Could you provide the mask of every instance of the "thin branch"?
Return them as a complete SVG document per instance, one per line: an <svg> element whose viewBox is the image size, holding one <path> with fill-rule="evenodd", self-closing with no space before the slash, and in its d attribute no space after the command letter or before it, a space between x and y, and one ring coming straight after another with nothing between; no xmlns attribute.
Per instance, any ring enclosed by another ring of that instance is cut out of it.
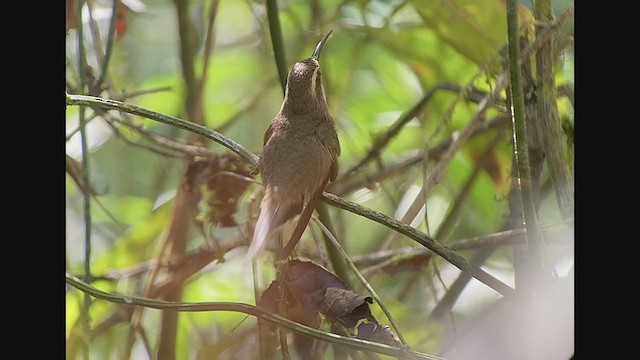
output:
<svg viewBox="0 0 640 360"><path fill-rule="evenodd" d="M99 66L102 66L104 62L104 58L102 41L97 22L93 16L94 4L93 0L85 0L87 7L87 12L89 16L89 25L91 32L93 42L95 49L96 56ZM95 88L99 88L97 85Z"/></svg>
<svg viewBox="0 0 640 360"><path fill-rule="evenodd" d="M463 271L470 272L477 279L504 296L510 295L514 292L512 288L473 264L463 257L437 241L407 224L365 207L325 192L323 199L324 202L347 211L360 215L392 229L414 240L423 246L428 248Z"/></svg>
<svg viewBox="0 0 640 360"><path fill-rule="evenodd" d="M195 80L193 87L187 87L187 112L191 112L190 120L201 125L205 125L203 102L205 86L208 76L207 76L212 53L215 46L215 39L214 24L218 10L219 0L212 0L209 8L207 28L203 56L203 69L201 77ZM193 44L187 44L184 42L193 37L191 33L186 33L187 30L192 31L192 28L184 27L181 31L181 49L187 47L193 46ZM181 58L183 63L186 61L193 63L195 55L195 48L190 51L191 58ZM180 9L182 6L186 6L186 3L180 2L176 2L179 13L185 11ZM184 16L179 15L179 21L185 21ZM183 35L182 30L186 30ZM193 102L188 102L190 98Z"/></svg>
<svg viewBox="0 0 640 360"><path fill-rule="evenodd" d="M407 112L398 118L385 133L378 136L374 139L372 147L364 158L351 168L346 171L342 177L349 178L357 171L373 159L378 158L381 152L395 136L397 136L405 125L411 120L420 116L437 91L442 90L446 90L454 92L462 92L464 89L460 85L449 83L439 83L433 87ZM473 92L466 95L467 99L477 102L481 101L483 92L473 88Z"/></svg>
<svg viewBox="0 0 640 360"><path fill-rule="evenodd" d="M102 84L105 81L112 52L114 42L115 34L115 26L117 15L117 11L120 1L121 0L113 0L112 12L109 25L108 33L106 41L106 46L104 58L102 63L101 72L100 76L95 86L99 89Z"/></svg>
<svg viewBox="0 0 640 360"><path fill-rule="evenodd" d="M265 97L275 83L277 78L272 78L267 81L264 84L249 100L245 99L240 103L241 108L237 111L223 123L214 129L216 131L221 133L227 130L230 126L234 124L244 115L249 111L254 109L256 104Z"/></svg>
<svg viewBox="0 0 640 360"><path fill-rule="evenodd" d="M127 296L106 292L89 285L66 272L65 277L66 283L91 296L114 303L132 306L142 306L162 310L168 310L190 312L225 311L243 313L257 317L286 328L297 333L316 339L349 347L356 350L369 351L385 355L402 358L407 350L369 341L351 338L320 331L295 322L252 305L241 303L217 302L202 302L198 303L188 302L174 302L154 300L135 296ZM412 351L408 351L411 355L419 359L436 360L442 360L443 358Z"/></svg>
<svg viewBox="0 0 640 360"><path fill-rule="evenodd" d="M409 346L401 332L393 316L384 304L375 291L353 263L346 252L341 246L337 240L329 230L318 219L314 219L316 223L331 241L334 246L339 252L343 260L347 265L355 276L359 279L361 283L380 307L388 318L389 322L394 329L400 341L405 348L409 348Z"/></svg>
<svg viewBox="0 0 640 360"><path fill-rule="evenodd" d="M65 142L66 142L70 141L73 136L75 136L79 131L80 133L80 126L79 124L76 128L69 132L69 133L65 138ZM85 117L85 124L87 125L93 120L96 118L97 118L97 114L95 112L91 114L89 115L91 116Z"/></svg>
<svg viewBox="0 0 640 360"><path fill-rule="evenodd" d="M66 172L72 179L80 191L86 196L91 196L96 203L111 220L124 231L126 228L102 203L99 199L95 190L92 186L85 186L83 178L83 171L80 164L79 164L72 158L68 155L65 155L66 159Z"/></svg>
<svg viewBox="0 0 640 360"><path fill-rule="evenodd" d="M140 322L142 318L144 307L135 307L131 316L129 329L127 346L126 346L123 358L129 360L131 352L136 340L136 329L140 326ZM142 289L141 293L143 297L148 297L154 284L155 279L159 273L159 267L152 268L143 281ZM166 251L167 251L169 240L168 242L169 236L166 236L161 242L158 247L157 254L154 256L156 263L160 263L163 258ZM159 349L158 357L162 356ZM162 338L162 332L160 336Z"/></svg>
<svg viewBox="0 0 640 360"><path fill-rule="evenodd" d="M203 126L177 118L118 101L96 97L79 95L67 95L66 100L66 105L84 105L88 106L121 111L153 120L168 125L183 129L210 139L226 147L230 150L235 153L255 167L259 158L254 154L247 150L241 145L217 132Z"/></svg>
<svg viewBox="0 0 640 360"><path fill-rule="evenodd" d="M405 171L423 160L425 151L429 151L429 159L437 161L454 140L457 134L453 135L428 150L421 151L396 163L377 170L372 173L360 173L348 178L342 177L335 182L329 185L329 191L338 195L342 196L363 187L368 187L389 177L401 174L405 174ZM495 129L500 129L507 126L509 119L506 115L500 115L486 122L483 126L475 130L469 137L472 138L483 133L488 130Z"/></svg>
<svg viewBox="0 0 640 360"><path fill-rule="evenodd" d="M353 287L353 281L346 265L342 259L338 251L324 232L322 233L324 241L333 270L342 280L348 287ZM332 234L337 234L330 217L327 204L319 203L316 208L319 220L327 227Z"/></svg>
<svg viewBox="0 0 640 360"><path fill-rule="evenodd" d="M470 279L469 275L465 273L461 273L455 281L450 285L445 294L440 300L428 316L436 318L440 318L449 313ZM477 264L483 264L494 251L497 247L491 246L482 249L474 255L473 262Z"/></svg>
<svg viewBox="0 0 640 360"><path fill-rule="evenodd" d="M157 154L167 157L176 158L183 158L188 155L172 149L167 150L165 149L158 148L155 146L142 143L131 140L120 131L113 123L113 121L120 121L118 120L113 120L103 115L103 118L106 122L113 132L117 139L122 140L126 144L142 148L151 152Z"/></svg>
<svg viewBox="0 0 640 360"><path fill-rule="evenodd" d="M525 244L526 240L524 236L525 228L518 228L494 233L487 235L472 237L454 241L448 244L449 249L457 251L468 250L498 246L508 246L521 244ZM403 247L397 249L381 251L371 254L356 256L351 258L357 266L375 266L384 263L382 267L405 260L408 261L414 261L416 257L429 257L433 255L432 251L426 248ZM544 231L544 235L548 242L563 245L571 242L564 236L560 235L555 231L549 230L557 225L551 226L544 226L543 229L550 229ZM371 271L367 268L367 272Z"/></svg>
<svg viewBox="0 0 640 360"><path fill-rule="evenodd" d="M200 82L200 87L199 92L202 93L204 85L206 80L210 62L212 50L215 46L215 36L214 32L213 27L218 10L219 0L211 0L208 16L208 20L207 31L205 39L205 47L203 55L204 59L203 63L204 62L202 78Z"/></svg>
<svg viewBox="0 0 640 360"><path fill-rule="evenodd" d="M452 142L442 156L433 170L432 174L427 180L402 218L401 221L405 223L411 223L424 205L424 199L428 196L435 186L442 179L449 164L455 155L465 142L470 138L472 134L480 129L485 119L485 114L489 107L499 96L502 91L509 84L509 79L506 73L502 73L498 78L492 91L479 103L478 108L472 118L462 130L456 134ZM392 233L386 242L384 248L388 248L396 241L398 237L397 233Z"/></svg>
<svg viewBox="0 0 640 360"><path fill-rule="evenodd" d="M123 91L121 97L118 98L118 100L123 101L136 97L151 94L168 91L172 91L174 87L170 86L162 86L160 87L145 89L137 90L129 92Z"/></svg>
<svg viewBox="0 0 640 360"><path fill-rule="evenodd" d="M277 2L277 0L267 0L266 4L267 8L267 16L269 25L271 41L272 43L276 64L283 93L285 93L287 78L287 67L282 33L279 18L279 12Z"/></svg>
<svg viewBox="0 0 640 360"><path fill-rule="evenodd" d="M88 192L83 195L84 202L83 206L84 212L85 231L84 242L85 246L84 259L84 266L85 278L90 285L92 281L91 274L91 224L90 197ZM78 60L78 73L80 76L80 89L83 93L87 89L85 81L84 72L86 65L86 54L84 44L84 34L82 20L82 10L84 1L77 0L77 17L78 21L77 26ZM90 174L85 116L85 108L80 106L79 113L80 132L81 138L82 166L82 175L83 183L90 187ZM83 334L83 356L86 360L90 358L90 331L91 327L90 322L90 309L91 301L88 295L85 294L82 312Z"/></svg>
<svg viewBox="0 0 640 360"><path fill-rule="evenodd" d="M285 286L286 282L285 275L287 273L288 263L280 260L277 264L277 280L280 285L277 287L279 296L278 305L278 315L286 316L286 299L285 301L286 293ZM278 334L280 346L280 350L283 360L290 360L291 356L289 352L289 348L286 329L282 327L278 327ZM280 234L278 237L279 247L282 250L283 238ZM296 229L299 227L301 222L299 221ZM308 218L305 225L305 228L308 221Z"/></svg>
<svg viewBox="0 0 640 360"><path fill-rule="evenodd" d="M144 290L141 292L145 297L152 298L156 298L160 297L176 288L177 285L183 283L199 272L206 266L215 260L221 258L221 254L231 249L241 246L245 246L246 240L239 237L228 242L220 249L216 249L210 246L206 243L199 248L179 257L159 258L157 255L153 260L149 260L119 271L108 271L105 273L94 277L94 280L100 279L110 281L141 274L150 270L157 271L164 269L168 271L167 275L160 281L154 283L148 291ZM124 322L130 322L134 313L133 308L121 308L117 309L114 313L94 328L91 333L91 338L95 339L107 332L114 326ZM148 276L153 279L153 273Z"/></svg>
<svg viewBox="0 0 640 360"><path fill-rule="evenodd" d="M485 152L481 159L477 162L473 171L456 197L451 208L445 218L442 222L434 236L439 239L446 239L454 226L474 184L479 175L486 165L499 142L501 136L499 133L492 141Z"/></svg>
<svg viewBox="0 0 640 360"><path fill-rule="evenodd" d="M191 145L178 142L159 134L147 130L141 126L114 118L114 120L124 125L159 145L182 154L184 156L188 156L192 158L200 157L209 158L215 154L207 148L195 145ZM135 145L142 146L142 144L136 143L126 139L124 140Z"/></svg>

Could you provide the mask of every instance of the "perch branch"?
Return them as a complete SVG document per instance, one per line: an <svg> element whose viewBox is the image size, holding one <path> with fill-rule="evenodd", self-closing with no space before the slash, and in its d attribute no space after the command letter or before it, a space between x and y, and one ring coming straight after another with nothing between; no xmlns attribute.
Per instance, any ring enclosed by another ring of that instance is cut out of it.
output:
<svg viewBox="0 0 640 360"><path fill-rule="evenodd" d="M332 205L370 219L401 233L427 247L450 262L463 271L470 271L477 279L504 295L510 294L513 289L489 274L480 269L461 256L429 237L408 225L380 213L341 198L324 191L322 201ZM202 135L221 144L237 154L255 167L258 157L233 140L227 138L220 134L205 127L187 121L116 101L87 96L66 94L66 105L86 105L119 110L141 116Z"/></svg>
<svg viewBox="0 0 640 360"><path fill-rule="evenodd" d="M421 232L407 224L383 214L365 207L325 192L324 194L323 201L334 206L362 216L381 224L410 238L431 250L461 270L469 272L477 279L501 294L507 296L513 293L513 288L492 276L473 264L463 257L434 239Z"/></svg>

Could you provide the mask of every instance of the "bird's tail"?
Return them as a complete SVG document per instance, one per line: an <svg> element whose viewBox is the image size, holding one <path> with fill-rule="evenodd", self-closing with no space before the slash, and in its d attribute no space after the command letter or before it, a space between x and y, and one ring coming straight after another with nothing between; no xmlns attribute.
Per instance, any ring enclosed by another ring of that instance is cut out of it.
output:
<svg viewBox="0 0 640 360"><path fill-rule="evenodd" d="M257 255L265 246L267 240L274 231L278 229L283 224L298 213L300 206L296 206L292 204L287 204L282 202L274 203L268 198L263 201L261 206L261 210L255 227L253 236L247 255L249 259L254 259Z"/></svg>

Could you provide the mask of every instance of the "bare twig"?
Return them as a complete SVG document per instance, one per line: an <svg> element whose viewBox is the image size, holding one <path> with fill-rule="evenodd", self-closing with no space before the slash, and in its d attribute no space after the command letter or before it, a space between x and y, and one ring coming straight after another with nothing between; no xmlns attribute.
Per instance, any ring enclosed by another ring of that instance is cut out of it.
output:
<svg viewBox="0 0 640 360"><path fill-rule="evenodd" d="M461 92L464 90L460 85L449 83L439 83L433 87L407 112L397 119L385 133L377 137L367 155L355 165L344 173L341 177L349 178L357 171L373 159L378 158L381 152L393 138L399 134L401 129L412 119L419 117L438 90L446 90L456 92ZM482 98L482 92L474 88L473 91L465 95L469 99L476 102L480 102Z"/></svg>
<svg viewBox="0 0 640 360"><path fill-rule="evenodd" d="M92 36L93 44L95 48L96 57L98 61L98 66L102 67L104 63L104 58L102 41L99 30L98 25L93 16L94 3L93 0L85 0L87 4L87 10L89 17L89 27L91 31ZM95 89L100 89L96 82L95 86L91 84Z"/></svg>
<svg viewBox="0 0 640 360"><path fill-rule="evenodd" d="M126 228L102 203L97 196L97 193L92 186L85 186L82 175L83 171L80 164L79 164L73 159L70 156L66 155L66 171L70 176L82 193L86 196L91 196L97 204L103 211L113 222L115 224L124 230Z"/></svg>
<svg viewBox="0 0 640 360"><path fill-rule="evenodd" d="M451 208L435 234L435 238L440 239L446 239L456 222L464 204L477 178L481 171L486 165L498 144L501 137L500 135L496 135L480 160L477 162L473 171L460 191L455 199Z"/></svg>
<svg viewBox="0 0 640 360"><path fill-rule="evenodd" d="M137 90L129 92L123 91L121 96L117 100L123 101L136 97L145 95L150 94L168 91L172 91L174 87L170 86L162 86L160 87L145 89Z"/></svg>
<svg viewBox="0 0 640 360"><path fill-rule="evenodd" d="M166 157L177 158L183 158L189 155L172 149L164 149L151 145L133 141L131 140L118 129L118 127L113 124L113 121L120 121L118 120L114 120L107 116L103 116L103 118L109 126L113 132L116 137L121 140L126 144L142 148L147 150L153 153L161 155Z"/></svg>
<svg viewBox="0 0 640 360"><path fill-rule="evenodd" d="M235 113L220 125L213 130L221 133L226 131L229 127L237 122L244 115L250 110L255 108L254 107L258 102L258 101L262 100L271 88L275 84L276 78L271 78L265 82L263 86L250 98L241 102L240 107Z"/></svg>
<svg viewBox="0 0 640 360"><path fill-rule="evenodd" d="M469 275L465 273L461 273L455 281L449 287L444 295L437 304L430 314L430 317L441 318L448 314L470 279ZM495 246L491 246L482 249L473 256L473 262L480 265L484 263L489 256L493 253L496 247Z"/></svg>
<svg viewBox="0 0 640 360"><path fill-rule="evenodd" d="M513 288L487 273L463 257L442 244L407 224L387 216L383 214L325 192L324 194L323 201L329 204L362 216L388 227L410 238L433 251L463 271L471 272L475 278L490 287L504 296L507 296L513 293Z"/></svg>
<svg viewBox="0 0 640 360"><path fill-rule="evenodd" d="M499 246L508 246L525 243L524 232L524 228L507 230L486 235L457 240L448 244L449 248L456 251L467 250ZM351 258L358 267L367 266L371 267L375 266L376 270L397 262L401 260L411 261L417 257L429 257L433 255L432 251L423 247L418 248L408 247L404 247L392 250L384 250L372 254L356 256ZM564 245L568 243L569 239L555 231L550 230L554 226L543 226L545 239L550 243L554 243ZM368 268L365 272L370 272L374 269Z"/></svg>
<svg viewBox="0 0 640 360"><path fill-rule="evenodd" d="M115 34L115 26L117 15L117 11L120 4L120 0L112 0L113 2L112 10L106 43L105 55L102 64L101 73L99 78L96 84L96 87L99 88L105 80L107 75L109 62L111 57L114 42Z"/></svg>
<svg viewBox="0 0 640 360"><path fill-rule="evenodd" d="M401 220L402 222L411 223L425 203L423 199L425 199L444 175L449 164L459 149L472 135L476 131L481 128L483 121L484 123L485 114L489 107L498 97L501 91L508 85L509 80L508 75L504 73L499 76L493 89L479 104L475 114L465 127L454 138L451 144L443 154L433 171L431 175L427 180ZM384 248L388 248L396 241L398 237L397 233L392 233L386 243Z"/></svg>
<svg viewBox="0 0 640 360"><path fill-rule="evenodd" d="M336 194L342 196L363 187L368 187L389 177L404 174L407 169L422 161L425 151L429 151L429 159L437 161L451 144L457 134L454 134L446 140L427 150L419 152L395 163L371 173L360 173L348 178L342 177L335 182L329 185L328 191ZM469 137L472 138L483 133L487 130L507 127L509 118L505 115L500 115L488 121L481 127L475 130Z"/></svg>
<svg viewBox="0 0 640 360"><path fill-rule="evenodd" d="M96 107L100 108L117 110L140 116L172 126L183 129L210 139L226 147L247 161L253 166L257 164L258 158L256 155L247 150L241 145L217 132L200 125L174 117L141 108L136 106L113 100L89 96L77 95L68 95L66 98L66 105L83 105Z"/></svg>
<svg viewBox="0 0 640 360"><path fill-rule="evenodd" d="M207 148L195 145L191 145L178 142L153 132L147 130L141 126L136 125L130 122L127 122L114 118L114 120L141 134L141 135L162 146L168 149L176 152L182 155L182 157L188 157L195 158L199 157L208 158L215 154ZM142 144L136 143L126 139L124 140L135 145L142 146ZM169 155L174 157L177 155Z"/></svg>

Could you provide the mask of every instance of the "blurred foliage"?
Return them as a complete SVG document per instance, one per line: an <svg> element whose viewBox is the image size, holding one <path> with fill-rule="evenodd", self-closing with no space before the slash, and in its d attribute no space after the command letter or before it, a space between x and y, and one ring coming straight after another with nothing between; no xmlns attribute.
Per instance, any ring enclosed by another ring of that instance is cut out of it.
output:
<svg viewBox="0 0 640 360"><path fill-rule="evenodd" d="M342 176L370 151L376 138L437 84L472 85L482 91L490 91L498 74L504 71L499 64L485 65L507 42L504 0L375 1L355 0L278 1L288 65L311 54L322 33L334 30L321 59L324 84L330 108L338 124L342 151L339 164ZM142 294L172 219L175 195L187 168L186 156L166 156L148 148L164 148L123 122L179 142L188 143L188 133L145 119L109 112L109 119L88 109L88 138L91 185L97 193L91 201L93 254L91 262L96 287L125 294ZM204 124L259 154L265 130L283 101L270 41L264 0L219 1L213 29L215 38L203 90ZM161 113L186 118L184 107L186 90L180 65L180 39L174 2L163 0L126 1L120 10L105 87L91 95L120 99ZM471 138L458 150L412 225L432 236L450 215L454 225L446 237L437 239L445 243L504 231L510 212L509 196L513 150L508 122ZM155 283L169 282L179 269L194 266L184 285L182 301L221 301L255 303L252 270L243 260L245 235L251 232L262 190L251 183L240 197L234 219L238 226L223 228L201 221L207 217L197 211L209 211L216 191L199 186L187 249L188 260L164 259ZM492 290L472 279L444 321L437 321L428 315L461 272L441 259L422 262L397 273L376 270L367 277L396 318L413 350L437 355L451 339L451 320L459 330L497 298ZM422 111L399 132L377 158L358 171L338 178L336 185L358 175L374 173L449 140L467 125L478 107L471 99L454 103L457 93L440 89ZM255 319L232 313L179 313L176 359L214 358L227 359L256 355ZM343 197L401 219L439 160L426 151L424 163L420 161L379 182L365 183ZM351 255L370 255L384 248L420 247L405 237L385 246L392 231L359 216L332 208L330 214L339 240ZM118 359L126 350L130 322L122 307L95 300L91 305L92 359ZM83 274L84 230L82 192L67 174L66 194L67 206L66 268L70 273ZM573 234L563 224L546 165L542 171L541 203L538 216L542 227L555 227L566 245L573 242ZM208 12L216 1L194 0L188 3L197 49L194 63L198 77L203 74ZM79 322L83 297L74 289L68 289L66 307L67 359L79 358L82 333ZM556 62L557 85L573 85L573 19L557 39L563 47ZM77 53L77 24L66 24L67 93L80 93ZM515 280L510 247L494 252L483 268L512 286ZM81 161L78 109L66 108L67 155ZM572 172L574 111L572 102L564 96L557 98ZM146 309L140 322L151 350L157 348L162 311ZM85 9L83 20L87 62L95 78L103 71ZM112 2L95 0L92 14L99 30L102 48L106 45ZM258 261L258 294L275 278L271 253ZM562 246L554 253L557 274L565 277L573 265L572 246ZM457 198L496 135L500 139L462 200ZM308 230L296 250L320 263L312 232ZM138 335L130 358L147 358L144 342ZM531 25L530 1L520 5L520 22ZM218 144L195 143L219 155L230 153ZM554 1L556 16L570 5L569 1ZM383 323L387 319L375 303L370 310ZM488 120L501 113L504 107L487 112ZM205 261L197 256L202 249L209 249ZM470 259L474 250L466 250L461 254ZM461 208L456 214L449 214L456 204Z"/></svg>

